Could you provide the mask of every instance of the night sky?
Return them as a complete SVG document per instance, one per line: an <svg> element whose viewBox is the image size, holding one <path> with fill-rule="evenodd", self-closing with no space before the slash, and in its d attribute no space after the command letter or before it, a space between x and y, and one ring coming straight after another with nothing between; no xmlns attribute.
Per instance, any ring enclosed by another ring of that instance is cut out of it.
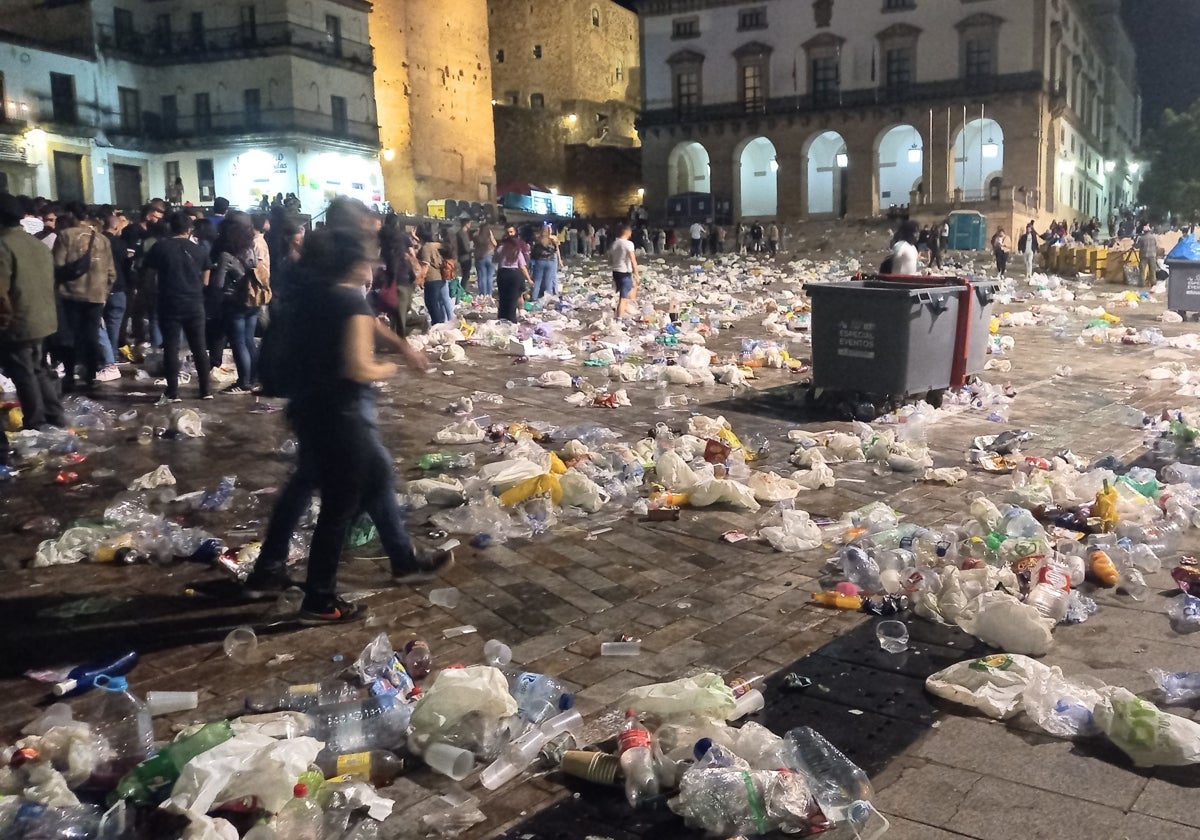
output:
<svg viewBox="0 0 1200 840"><path fill-rule="evenodd" d="M1200 0L1123 0L1124 12L1138 52L1140 84L1144 101L1143 120L1146 130L1155 127L1164 108L1185 110L1200 97L1200 62L1196 59L1200 48ZM620 5L634 9L637 0L615 0Z"/></svg>

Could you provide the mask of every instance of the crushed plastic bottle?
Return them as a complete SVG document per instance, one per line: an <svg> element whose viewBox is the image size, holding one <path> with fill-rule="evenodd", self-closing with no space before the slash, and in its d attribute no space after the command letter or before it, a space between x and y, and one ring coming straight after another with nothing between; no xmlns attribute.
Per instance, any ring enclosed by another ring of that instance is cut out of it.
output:
<svg viewBox="0 0 1200 840"><path fill-rule="evenodd" d="M630 806L635 808L659 793L659 783L653 767L652 744L652 737L649 731L639 723L635 712L631 709L626 711L626 721L618 739L620 764L625 781L625 794Z"/></svg>

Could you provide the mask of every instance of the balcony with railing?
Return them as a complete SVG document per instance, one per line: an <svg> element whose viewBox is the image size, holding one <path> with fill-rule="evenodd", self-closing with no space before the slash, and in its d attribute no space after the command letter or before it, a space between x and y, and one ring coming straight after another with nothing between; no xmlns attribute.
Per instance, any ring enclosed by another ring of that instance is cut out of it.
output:
<svg viewBox="0 0 1200 840"><path fill-rule="evenodd" d="M123 129L119 122L105 129L110 136L129 140L133 143L157 146L172 146L210 139L229 139L233 137L287 133L301 133L378 148L380 131L374 122L338 119L329 113L289 108L254 111L237 111L165 118L156 112L144 112L138 132L130 132L128 126Z"/></svg>
<svg viewBox="0 0 1200 840"><path fill-rule="evenodd" d="M838 92L823 91L818 95L800 94L760 100L761 106L750 110L744 102L727 102L701 105L685 109L665 108L643 111L638 123L640 128L686 124L697 124L732 120L750 115L777 116L883 105L921 104L970 97L1041 90L1044 86L1041 72L1031 72L908 84L902 87L857 89Z"/></svg>
<svg viewBox="0 0 1200 840"><path fill-rule="evenodd" d="M178 32L141 32L99 23L97 30L97 44L101 50L134 60L149 63L172 63L225 59L277 50L291 50L314 59L338 64L368 72L373 70L373 53L370 45L350 40L323 30L314 29L289 22L279 22Z"/></svg>

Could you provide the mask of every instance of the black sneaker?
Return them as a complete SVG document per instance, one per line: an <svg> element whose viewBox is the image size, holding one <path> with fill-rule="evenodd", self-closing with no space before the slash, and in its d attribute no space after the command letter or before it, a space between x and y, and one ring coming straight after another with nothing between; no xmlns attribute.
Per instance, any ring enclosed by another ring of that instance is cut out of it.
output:
<svg viewBox="0 0 1200 840"><path fill-rule="evenodd" d="M429 552L422 552L417 555L412 566L408 569L400 572L393 572L392 579L395 584L406 584L417 583L434 579L439 573L451 567L454 563L453 550L440 549Z"/></svg>
<svg viewBox="0 0 1200 840"><path fill-rule="evenodd" d="M243 595L247 598L253 600L260 600L275 597L291 589L300 589L299 585L293 581L283 572L278 573L250 574L244 584Z"/></svg>
<svg viewBox="0 0 1200 840"><path fill-rule="evenodd" d="M336 598L328 610L320 611L302 607L298 614L299 622L304 625L316 625L348 623L365 617L365 611L360 604L348 602L340 598Z"/></svg>

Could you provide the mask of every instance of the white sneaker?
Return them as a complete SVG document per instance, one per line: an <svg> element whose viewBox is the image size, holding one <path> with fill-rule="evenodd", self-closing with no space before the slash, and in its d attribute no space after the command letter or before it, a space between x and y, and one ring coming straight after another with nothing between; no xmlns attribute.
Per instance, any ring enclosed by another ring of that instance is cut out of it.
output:
<svg viewBox="0 0 1200 840"><path fill-rule="evenodd" d="M109 382L121 379L121 373L115 364L100 369L96 374L95 380L99 382Z"/></svg>

